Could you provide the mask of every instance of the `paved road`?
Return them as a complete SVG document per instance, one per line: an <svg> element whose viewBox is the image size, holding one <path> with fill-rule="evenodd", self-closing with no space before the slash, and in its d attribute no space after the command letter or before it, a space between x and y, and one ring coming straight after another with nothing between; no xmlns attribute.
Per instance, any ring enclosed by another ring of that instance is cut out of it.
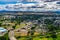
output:
<svg viewBox="0 0 60 40"><path fill-rule="evenodd" d="M17 40L14 36L14 31L11 30L9 33L9 39L12 40Z"/></svg>

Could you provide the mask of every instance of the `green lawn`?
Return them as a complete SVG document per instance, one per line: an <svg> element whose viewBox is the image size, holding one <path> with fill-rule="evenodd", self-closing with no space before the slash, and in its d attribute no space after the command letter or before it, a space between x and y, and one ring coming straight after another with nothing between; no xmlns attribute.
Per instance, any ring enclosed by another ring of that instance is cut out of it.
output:
<svg viewBox="0 0 60 40"><path fill-rule="evenodd" d="M25 23L21 23L20 25L17 25L15 29L22 27L25 27L26 26Z"/></svg>
<svg viewBox="0 0 60 40"><path fill-rule="evenodd" d="M42 38L41 38L37 36L38 37L33 37L33 40L60 40L60 34L57 34L57 38L54 39L50 37L51 38L44 38L46 37ZM27 38L26 37L22 37L17 40L27 40Z"/></svg>
<svg viewBox="0 0 60 40"><path fill-rule="evenodd" d="M57 35L57 40L60 40L60 34Z"/></svg>

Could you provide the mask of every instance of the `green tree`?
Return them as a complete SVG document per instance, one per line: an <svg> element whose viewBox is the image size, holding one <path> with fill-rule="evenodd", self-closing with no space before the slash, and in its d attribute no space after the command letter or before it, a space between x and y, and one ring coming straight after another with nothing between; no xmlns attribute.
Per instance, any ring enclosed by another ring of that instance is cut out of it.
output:
<svg viewBox="0 0 60 40"><path fill-rule="evenodd" d="M46 24L53 24L54 21L49 19L45 19L44 22Z"/></svg>
<svg viewBox="0 0 60 40"><path fill-rule="evenodd" d="M2 24L0 21L0 28Z"/></svg>
<svg viewBox="0 0 60 40"><path fill-rule="evenodd" d="M6 35L0 37L0 40L9 40L8 33L4 34Z"/></svg>

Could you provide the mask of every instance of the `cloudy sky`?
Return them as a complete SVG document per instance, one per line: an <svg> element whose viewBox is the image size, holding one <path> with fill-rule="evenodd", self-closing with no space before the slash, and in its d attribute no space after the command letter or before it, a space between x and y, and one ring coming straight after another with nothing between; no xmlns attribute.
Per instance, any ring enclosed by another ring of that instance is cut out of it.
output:
<svg viewBox="0 0 60 40"><path fill-rule="evenodd" d="M36 11L35 9L21 8L19 6L18 7L13 5L15 5L15 3L14 4L12 4L13 2L19 2L19 1L23 1L23 0L0 0L0 12L1 10L7 10L7 11L21 11L22 10L22 11L25 11L26 10L26 11ZM26 5L31 6L32 5L34 6L34 5L36 6L36 4L28 4L28 3ZM24 0L24 3L26 0ZM40 1L40 0L37 0L37 1ZM39 11L40 9L37 9ZM44 10L44 9L41 9L41 10ZM1 4L3 4L2 6ZM23 7L25 7L25 5ZM5 3L7 3L5 4ZM10 2L10 3L9 2ZM11 2L12 2L12 3ZM9 3L9 4L8 3ZM11 4L10 3L11 3ZM17 4L18 4L18 3ZM23 4L23 3L22 3ZM19 4L20 5L20 4Z"/></svg>
<svg viewBox="0 0 60 40"><path fill-rule="evenodd" d="M56 0L0 0L1 3L1 1L4 2L11 2L22 1L58 1Z"/></svg>

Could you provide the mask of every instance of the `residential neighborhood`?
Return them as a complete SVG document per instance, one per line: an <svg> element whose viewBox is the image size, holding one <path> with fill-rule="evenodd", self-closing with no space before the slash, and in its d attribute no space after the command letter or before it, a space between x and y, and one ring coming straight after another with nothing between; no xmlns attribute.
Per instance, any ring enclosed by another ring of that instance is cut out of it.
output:
<svg viewBox="0 0 60 40"><path fill-rule="evenodd" d="M60 34L60 19L59 18L60 18L60 15L53 13L51 15L49 12L48 14L47 13L43 15L43 13L38 13L36 14L36 13L33 13L33 14L32 13L29 13L29 14L25 13L23 14L23 12L22 12L22 15L20 15L17 13L13 15L9 13L9 14L3 14L3 15L0 15L0 17L1 19L0 19L0 28L1 30L0 31L1 36L4 37L4 35L7 35L6 39L3 39L1 38L1 40L7 40L8 39L8 40L36 40L37 39L40 40L41 39L41 40L44 40L44 37L46 40L50 39L53 40L53 36L52 39L51 39L51 37L52 35L55 35L57 38L56 39L59 40L59 34ZM39 38L39 37L42 37L43 39ZM35 39L35 37L37 38ZM48 36L49 38L47 38ZM16 15L16 14L18 14ZM48 16L48 15L50 15ZM9 33L7 34L7 33ZM19 12L20 13L20 12ZM10 14L10 15L9 15ZM47 15L46 15L47 14ZM54 15L53 14L54 14ZM31 38L30 38L31 37Z"/></svg>

